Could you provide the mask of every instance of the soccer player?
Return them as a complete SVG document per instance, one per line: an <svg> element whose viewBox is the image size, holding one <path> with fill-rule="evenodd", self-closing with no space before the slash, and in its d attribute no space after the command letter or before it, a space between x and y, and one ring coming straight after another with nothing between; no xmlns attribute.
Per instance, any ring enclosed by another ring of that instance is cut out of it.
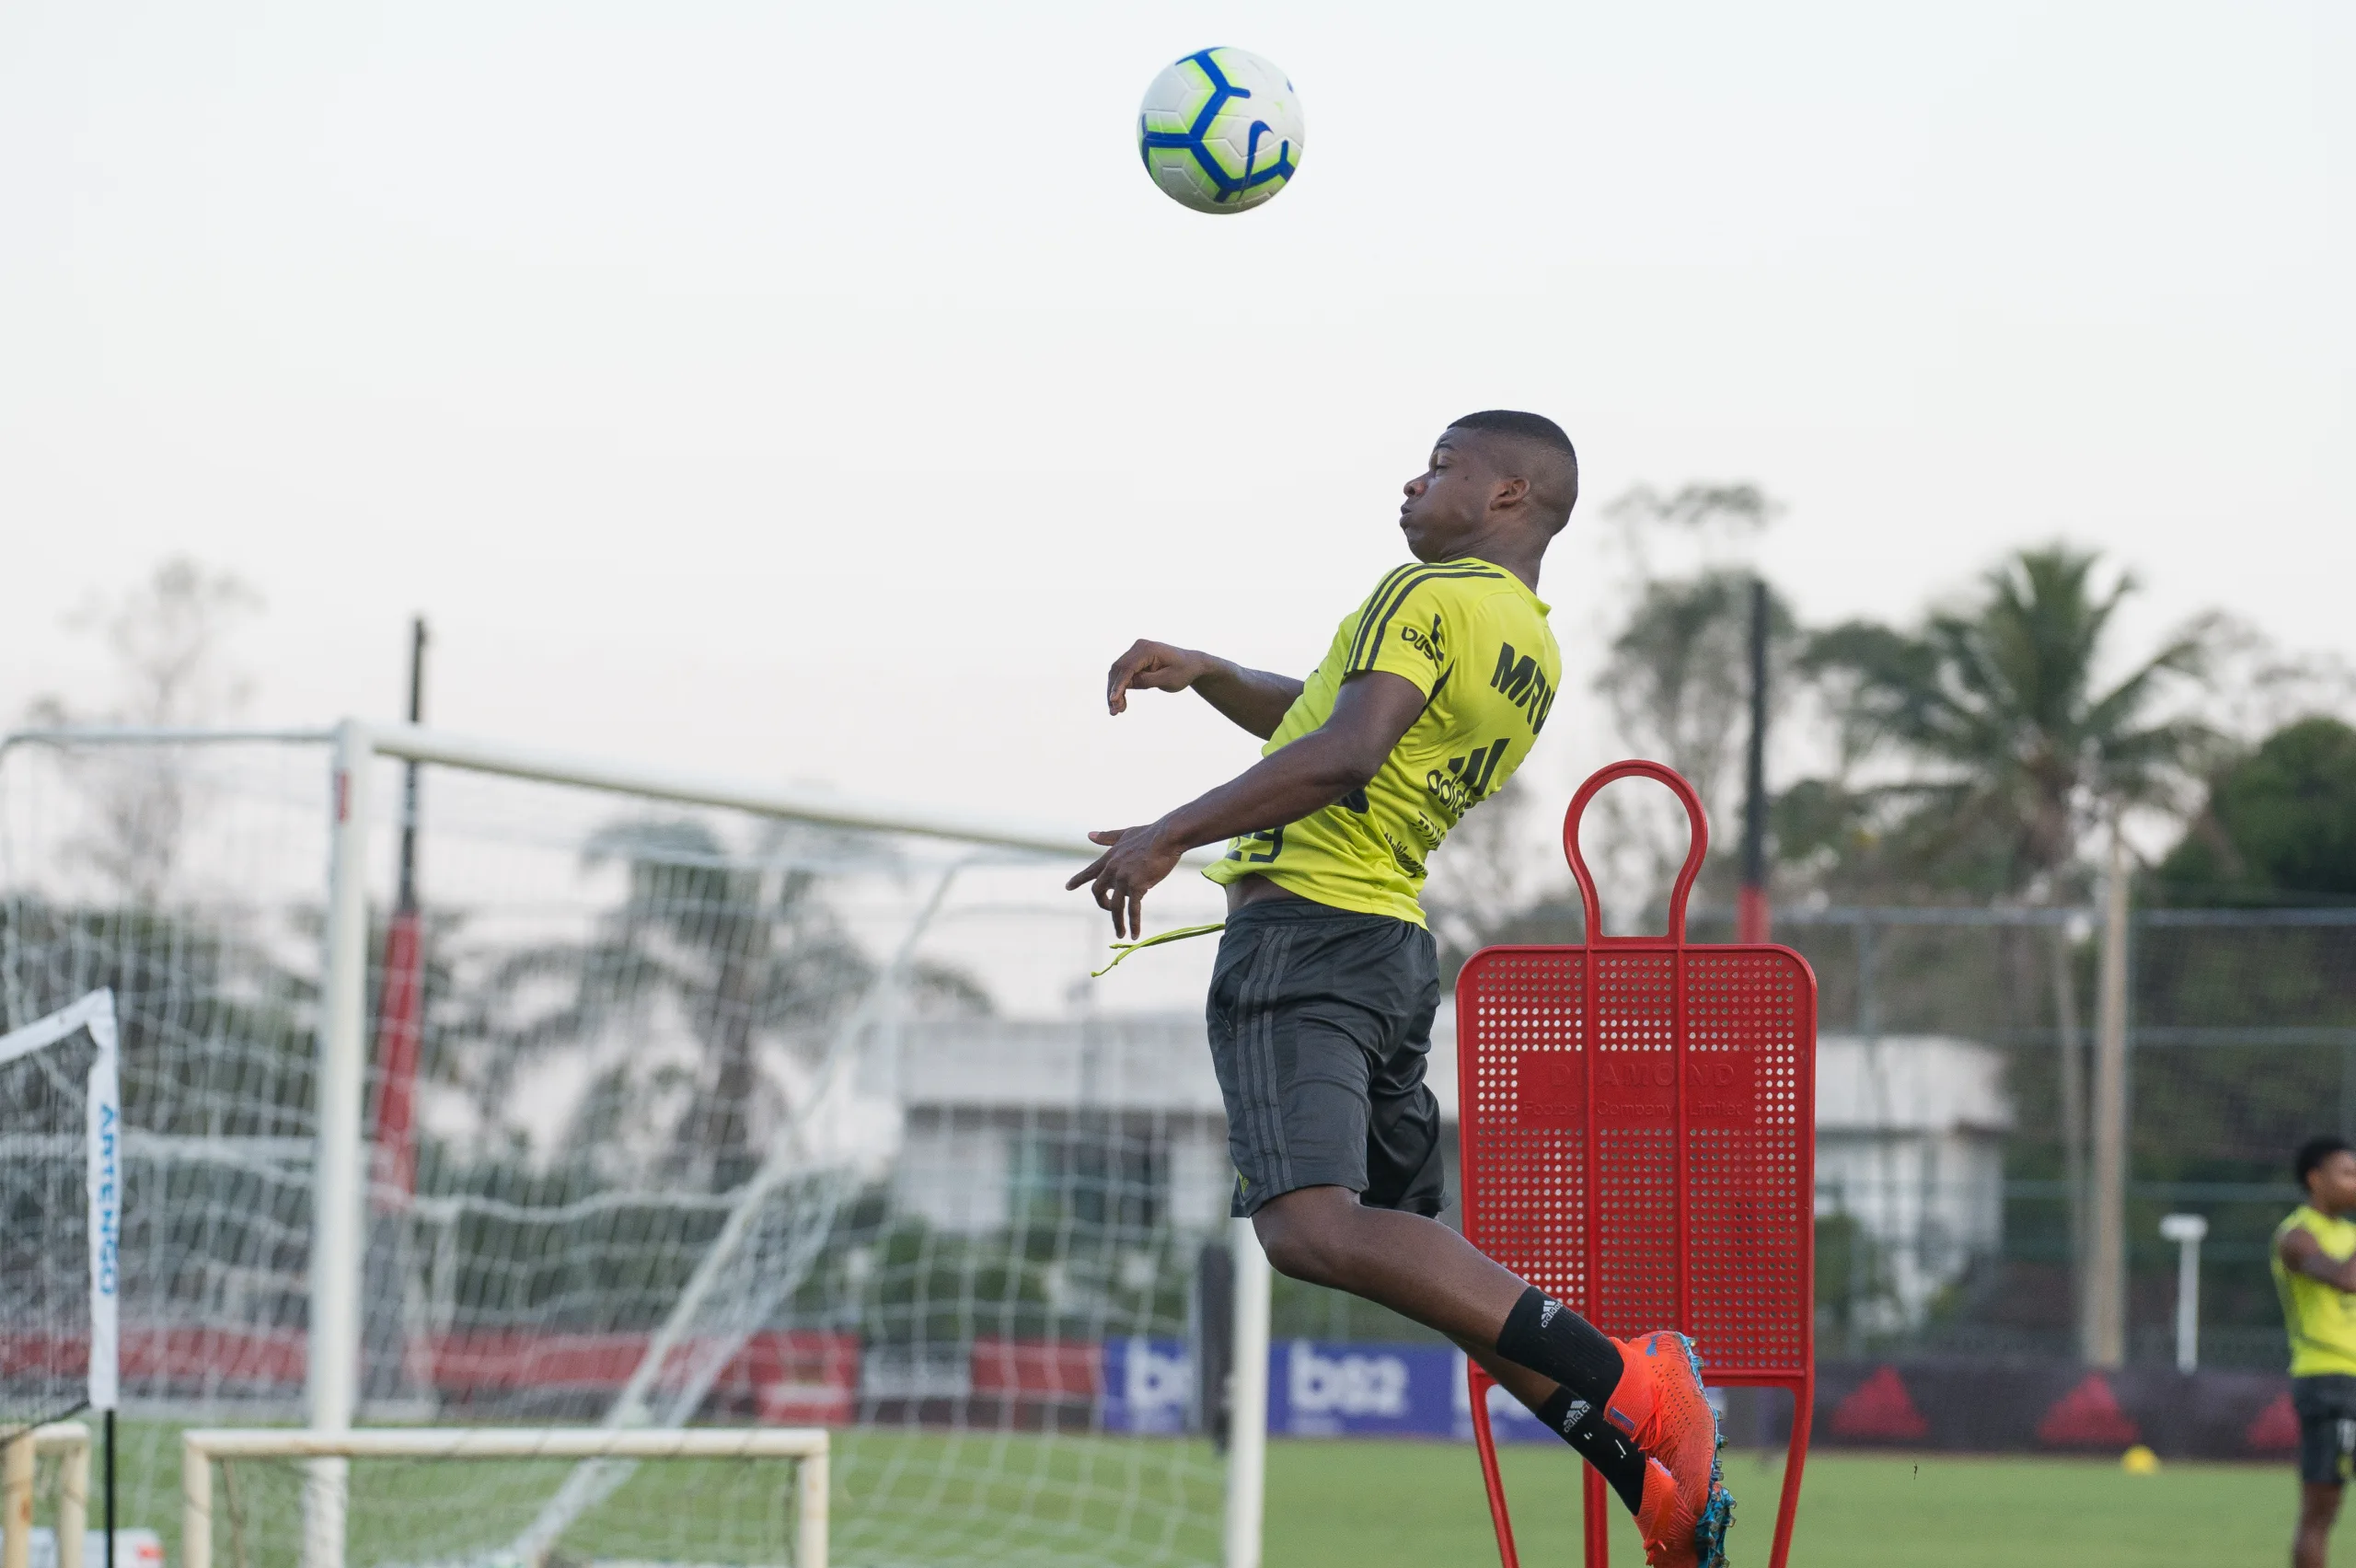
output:
<svg viewBox="0 0 2356 1568"><path fill-rule="evenodd" d="M2356 1455L2356 1154L2345 1139L2326 1136L2307 1140L2294 1156L2293 1171L2308 1198L2277 1227L2270 1263L2290 1343L2293 1403L2300 1424L2301 1507L2292 1552L2293 1568L2325 1568L2328 1542Z"/></svg>
<svg viewBox="0 0 2356 1568"><path fill-rule="evenodd" d="M1429 857L1464 813L1504 785L1535 742L1559 683L1559 656L1536 590L1546 548L1567 522L1577 494L1576 454L1560 427L1537 414L1495 409L1463 417L1439 435L1424 472L1406 484L1399 522L1415 561L1392 571L1341 623L1322 661L1304 682L1154 641L1137 641L1108 672L1108 708L1121 715L1132 690L1193 691L1265 744L1257 765L1149 824L1090 835L1106 852L1072 880L1111 914L1115 935L1141 940L1140 903L1191 848L1226 841L1228 852L1207 874L1227 888L1228 915L1207 1006L1208 1032L1238 1176L1232 1212L1251 1218L1273 1266L1289 1276L1359 1295L1446 1333L1600 1471L1638 1521L1652 1568L1719 1568L1732 1504L1718 1480L1719 1435L1687 1340L1667 1330L1616 1342L1511 1274L1434 1218L1443 1204L1438 1105L1424 1078L1438 991L1435 948L1417 899Z"/></svg>

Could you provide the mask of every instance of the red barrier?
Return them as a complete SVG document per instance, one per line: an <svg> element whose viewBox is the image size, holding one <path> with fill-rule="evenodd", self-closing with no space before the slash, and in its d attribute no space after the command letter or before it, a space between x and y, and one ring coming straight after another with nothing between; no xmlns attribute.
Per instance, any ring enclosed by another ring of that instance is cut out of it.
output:
<svg viewBox="0 0 2356 1568"><path fill-rule="evenodd" d="M1102 1385L1103 1345L1095 1341L984 1337L975 1339L970 1355L970 1386L974 1394L1007 1397L1021 1401L1094 1403Z"/></svg>
<svg viewBox="0 0 2356 1568"><path fill-rule="evenodd" d="M207 1328L153 1330L131 1326L122 1330L119 1348L121 1376L130 1381L301 1388L306 1377L306 1338L300 1331L246 1331ZM0 1331L0 1377L52 1366L77 1371L87 1364L87 1337Z"/></svg>
<svg viewBox="0 0 2356 1568"><path fill-rule="evenodd" d="M574 1333L515 1330L466 1332L433 1337L424 1363L436 1390L450 1398L550 1389L602 1393L620 1389L651 1344L648 1333ZM150 1330L131 1327L121 1336L121 1370L126 1381L191 1389L225 1386L298 1391L307 1379L307 1338L301 1331ZM848 1421L857 1399L861 1347L857 1334L788 1330L755 1334L742 1346L713 1384L716 1398L748 1398L768 1407L837 1410ZM80 1336L0 1335L0 1375L50 1366L79 1366L87 1352Z"/></svg>
<svg viewBox="0 0 2356 1568"><path fill-rule="evenodd" d="M1580 892L1588 941L1576 946L1497 946L1473 955L1457 985L1463 1233L1491 1256L1618 1338L1671 1326L1693 1337L1713 1385L1783 1388L1794 1391L1796 1416L1771 1554L1772 1568L1786 1564L1813 1404L1813 1148L1816 984L1806 961L1788 949L1765 944L1691 946L1686 940L1686 905L1709 842L1702 804L1683 778L1659 764L1629 760L1598 771L1575 795L1564 822L1564 850ZM1594 883L1576 838L1585 808L1608 782L1649 777L1676 792L1690 816L1692 844L1670 895L1664 936L1605 937ZM1491 1381L1476 1366L1470 1370L1474 1432L1503 1563L1519 1563L1484 1398ZM1587 1562L1609 1564L1605 1485L1592 1470L1586 1472Z"/></svg>

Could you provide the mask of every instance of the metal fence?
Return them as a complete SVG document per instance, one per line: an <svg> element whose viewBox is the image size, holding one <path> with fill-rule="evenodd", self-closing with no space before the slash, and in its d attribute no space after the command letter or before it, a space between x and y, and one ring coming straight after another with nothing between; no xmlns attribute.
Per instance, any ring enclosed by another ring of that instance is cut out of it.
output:
<svg viewBox="0 0 2356 1568"><path fill-rule="evenodd" d="M1779 913L1776 938L1806 953L1819 974L1828 1073L1840 1067L1838 1042L1854 1042L1850 1061L1878 1057L1935 1103L1901 1105L1879 1125L1828 1119L1843 1085L1828 1078L1822 1147L1836 1153L1844 1140L1875 1148L1876 1159L1819 1159L1842 1179L1819 1187L1819 1322L1827 1354L1939 1351L2067 1356L2077 1349L2075 1304L2085 1275L2088 1106L2100 924L2094 910L1832 908ZM2210 1365L2281 1366L2285 1350L2266 1259L2272 1228L2299 1197L2288 1171L2292 1149L2320 1131L2356 1137L2356 909L2144 909L2130 916L2127 964L2129 1358L2161 1361L2174 1355L2178 1250L2158 1231L2163 1215L2194 1212L2209 1221L2200 1265L2201 1359ZM1977 1054L1999 1094L1977 1097L1968 1066ZM1726 940L1722 918L1696 934ZM1945 1075L1923 1065L1945 1052Z"/></svg>
<svg viewBox="0 0 2356 1568"><path fill-rule="evenodd" d="M2089 908L1836 907L1777 911L1774 938L1806 954L1819 978L1819 1345L1824 1357L1956 1355L2068 1360L2081 1353L2079 1300L2088 1252L2089 1123L2102 916ZM2128 958L2127 1350L2131 1363L2165 1364L2175 1355L2178 1248L2159 1234L2164 1215L2198 1213L2209 1225L2199 1260L2202 1366L2280 1369L2286 1351L2267 1262L2271 1230L2300 1196L2290 1177L2292 1151L2317 1132L2356 1137L2356 909L2152 909L2130 914ZM1280 1280L1275 1305L1277 1335L1329 1340L1425 1338L1413 1325L1369 1305ZM1689 926L1696 941L1732 940L1731 913L1697 910ZM1575 917L1560 930L1517 931L1518 940L1577 940Z"/></svg>

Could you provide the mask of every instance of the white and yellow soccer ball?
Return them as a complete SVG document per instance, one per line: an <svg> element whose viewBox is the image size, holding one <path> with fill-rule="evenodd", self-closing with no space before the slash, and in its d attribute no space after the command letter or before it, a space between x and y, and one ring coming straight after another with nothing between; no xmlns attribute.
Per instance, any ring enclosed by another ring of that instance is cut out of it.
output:
<svg viewBox="0 0 2356 1568"><path fill-rule="evenodd" d="M1304 124L1299 99L1283 71L1264 59L1233 48L1211 48L1181 58L1158 75L1146 92L1138 118L1138 148L1149 177L1166 194L1188 208L1207 213L1235 213L1261 204L1283 190L1297 169L1303 145Z"/></svg>

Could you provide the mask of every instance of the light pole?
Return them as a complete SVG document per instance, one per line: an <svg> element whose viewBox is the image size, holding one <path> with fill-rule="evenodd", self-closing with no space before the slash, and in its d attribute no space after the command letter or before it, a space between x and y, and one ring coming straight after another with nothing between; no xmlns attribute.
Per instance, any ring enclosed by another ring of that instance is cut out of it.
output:
<svg viewBox="0 0 2356 1568"><path fill-rule="evenodd" d="M2179 1263L2176 1324L2177 1366L2179 1372L2191 1373L2198 1366L2199 1272L2200 1246L2207 1232L2208 1222L2202 1215L2181 1213L2164 1216L2159 1227L2162 1237L2179 1246Z"/></svg>

